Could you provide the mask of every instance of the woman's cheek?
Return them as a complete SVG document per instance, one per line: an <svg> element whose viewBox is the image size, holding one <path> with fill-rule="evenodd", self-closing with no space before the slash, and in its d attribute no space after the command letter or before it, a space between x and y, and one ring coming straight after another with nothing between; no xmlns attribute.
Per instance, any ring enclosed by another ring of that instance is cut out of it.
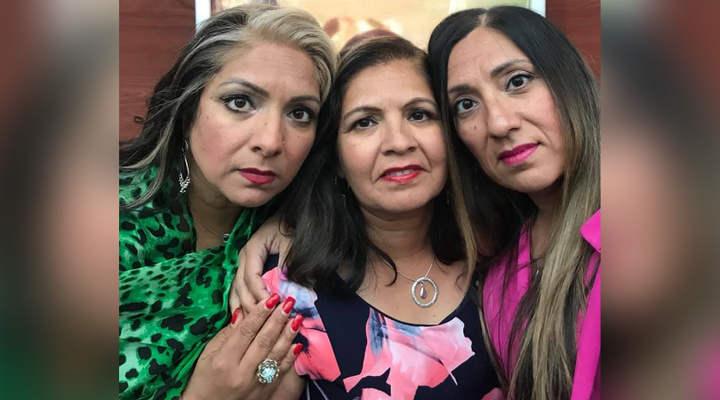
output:
<svg viewBox="0 0 720 400"><path fill-rule="evenodd" d="M433 168L441 172L442 176L447 175L447 152L445 144L443 140L442 140L437 143L435 143L430 147L431 151L429 158Z"/></svg>
<svg viewBox="0 0 720 400"><path fill-rule="evenodd" d="M218 116L205 122L203 125L198 127L196 140L197 144L195 151L200 151L206 160L215 160L224 158L227 152L233 148L233 138L237 138L240 136L235 133L241 125L228 123L220 114Z"/></svg>
<svg viewBox="0 0 720 400"><path fill-rule="evenodd" d="M456 125L459 137L463 143L471 152L477 160L481 159L481 139L478 131L477 124L473 124L472 121L466 120L460 120Z"/></svg>

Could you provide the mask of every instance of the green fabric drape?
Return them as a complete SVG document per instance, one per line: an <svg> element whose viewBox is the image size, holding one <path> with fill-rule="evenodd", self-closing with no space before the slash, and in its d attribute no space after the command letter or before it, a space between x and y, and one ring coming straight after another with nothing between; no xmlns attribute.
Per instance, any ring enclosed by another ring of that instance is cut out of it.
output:
<svg viewBox="0 0 720 400"><path fill-rule="evenodd" d="M229 321L228 296L237 266L238 253L254 231L269 214L271 206L243 209L226 245L195 252L196 234L187 206L186 195L178 193L180 187L169 179L155 198L139 209L128 212L120 212L119 228L120 271L119 276L120 302L119 313L120 399L177 399L186 385L193 367L205 345ZM156 174L155 168L139 173L120 173L120 203L127 203L143 194Z"/></svg>

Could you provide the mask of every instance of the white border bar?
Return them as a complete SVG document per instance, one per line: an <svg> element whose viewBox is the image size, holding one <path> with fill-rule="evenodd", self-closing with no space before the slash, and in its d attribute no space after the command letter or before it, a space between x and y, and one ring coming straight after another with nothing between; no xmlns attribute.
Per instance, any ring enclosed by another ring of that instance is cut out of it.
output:
<svg viewBox="0 0 720 400"><path fill-rule="evenodd" d="M211 16L211 0L195 0L195 15L196 29L203 22ZM546 16L546 0L529 0L529 8L543 16Z"/></svg>
<svg viewBox="0 0 720 400"><path fill-rule="evenodd" d="M546 15L546 0L530 0L530 9L536 12L545 17Z"/></svg>
<svg viewBox="0 0 720 400"><path fill-rule="evenodd" d="M195 16L196 30L200 25L200 24L211 16L211 0L195 0Z"/></svg>

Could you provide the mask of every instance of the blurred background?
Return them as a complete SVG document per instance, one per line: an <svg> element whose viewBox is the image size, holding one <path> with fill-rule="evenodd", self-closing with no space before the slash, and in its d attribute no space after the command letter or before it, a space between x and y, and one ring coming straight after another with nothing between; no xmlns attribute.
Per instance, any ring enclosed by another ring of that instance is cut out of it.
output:
<svg viewBox="0 0 720 400"><path fill-rule="evenodd" d="M432 30L443 18L454 12L469 8L482 7L486 8L497 4L514 5L530 8L544 15L546 0L397 0L393 1L379 0L358 1L354 0L254 0L256 2L301 8L310 12L315 16L334 42L339 51L351 37L375 29L384 29L403 36L422 48L426 47ZM201 22L204 16L202 11L208 9L209 2L211 14L237 5L253 2L252 0L195 0L196 10L196 23Z"/></svg>
<svg viewBox="0 0 720 400"><path fill-rule="evenodd" d="M132 121L145 113L145 99L195 29L195 5L193 0L25 0L0 2L0 399L89 399L115 398L117 286L114 264L117 254L117 137L122 140L137 134L139 127ZM602 71L602 200L604 237L603 390L607 399L720 399L720 2L714 0L545 0L545 16L560 27L583 53L599 80ZM425 36L441 16L428 13L428 22L412 22L413 11L432 10L436 3L444 14L454 7L475 7L474 1L378 1L396 14L393 16L363 14L370 6L317 15L326 29L334 28L338 46L349 34L380 24L403 35L416 35L427 23ZM423 42L423 32L411 38Z"/></svg>
<svg viewBox="0 0 720 400"><path fill-rule="evenodd" d="M602 1L602 172L603 237L606 250L603 254L603 395L611 399L720 399L720 211L720 134L719 125L720 54L718 50L720 1L683 0L652 1Z"/></svg>

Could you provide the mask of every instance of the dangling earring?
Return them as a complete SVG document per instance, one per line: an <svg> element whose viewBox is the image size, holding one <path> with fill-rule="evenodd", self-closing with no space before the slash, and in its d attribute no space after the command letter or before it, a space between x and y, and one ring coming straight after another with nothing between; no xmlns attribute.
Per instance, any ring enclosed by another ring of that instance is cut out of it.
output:
<svg viewBox="0 0 720 400"><path fill-rule="evenodd" d="M180 193L185 193L191 181L190 177L189 166L187 159L187 152L189 149L188 141L184 139L184 145L182 151L183 160L185 165L185 169L187 173L187 177L183 178L182 167L179 174Z"/></svg>

